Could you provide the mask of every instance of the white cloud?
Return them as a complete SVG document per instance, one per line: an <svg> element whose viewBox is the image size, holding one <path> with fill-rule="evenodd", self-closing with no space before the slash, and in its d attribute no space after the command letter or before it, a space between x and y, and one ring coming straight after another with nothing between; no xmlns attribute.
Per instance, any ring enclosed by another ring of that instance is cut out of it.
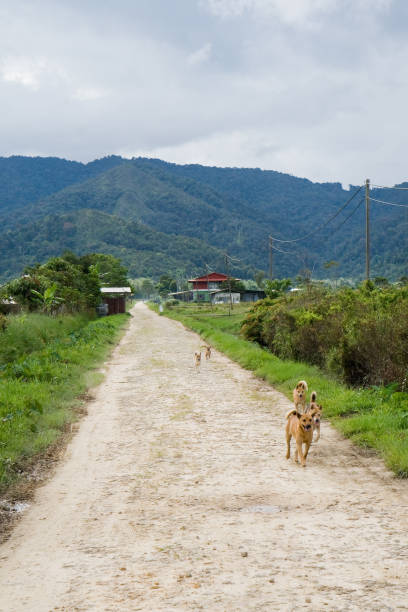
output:
<svg viewBox="0 0 408 612"><path fill-rule="evenodd" d="M285 24L306 26L317 23L336 11L342 11L344 15L362 12L369 16L373 13L387 11L391 7L393 0L201 0L201 5L215 16L223 18L234 18L242 16L246 13L256 18L278 19Z"/></svg>
<svg viewBox="0 0 408 612"><path fill-rule="evenodd" d="M199 49L188 56L187 60L190 65L195 65L200 64L205 62L209 59L211 55L212 47L211 43L207 43Z"/></svg>
<svg viewBox="0 0 408 612"><path fill-rule="evenodd" d="M200 0L201 6L208 9L213 15L224 18L231 17L241 16L245 10L253 8L254 4L254 0Z"/></svg>
<svg viewBox="0 0 408 612"><path fill-rule="evenodd" d="M16 83L33 90L38 90L42 73L46 70L47 64L46 60L42 59L33 60L29 58L21 57L10 57L5 59L1 62L0 71L2 77L5 82Z"/></svg>
<svg viewBox="0 0 408 612"><path fill-rule="evenodd" d="M82 101L93 101L98 100L107 96L107 92L97 88L91 87L80 87L74 92L72 97L77 100Z"/></svg>

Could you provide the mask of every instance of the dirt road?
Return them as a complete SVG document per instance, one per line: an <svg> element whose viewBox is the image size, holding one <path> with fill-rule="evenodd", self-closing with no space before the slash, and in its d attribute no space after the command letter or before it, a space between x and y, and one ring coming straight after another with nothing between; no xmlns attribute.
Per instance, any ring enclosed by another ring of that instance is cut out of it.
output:
<svg viewBox="0 0 408 612"><path fill-rule="evenodd" d="M290 405L287 399L217 352L196 373L192 356L200 344L199 338L175 322L156 315L141 304L135 307L130 328L108 363L106 376L54 476L38 490L35 500L0 551L0 610L5 612L92 611L144 610L149 612L196 610L216 611L365 610L408 610L408 483L395 480L376 459L358 456L349 443L323 423L321 441L311 449L306 470L285 459L284 414Z"/></svg>

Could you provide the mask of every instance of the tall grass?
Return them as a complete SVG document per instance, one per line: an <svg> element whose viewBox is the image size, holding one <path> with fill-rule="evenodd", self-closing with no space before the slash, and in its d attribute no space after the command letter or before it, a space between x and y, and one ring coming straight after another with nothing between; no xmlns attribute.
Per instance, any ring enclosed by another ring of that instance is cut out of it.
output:
<svg viewBox="0 0 408 612"><path fill-rule="evenodd" d="M386 464L399 477L408 478L408 393L397 393L393 386L364 389L351 389L325 374L315 366L290 360L280 359L267 350L254 343L239 337L240 324L245 312L244 307L234 320L220 312L215 316L210 311L205 312L193 305L174 307L170 310L165 309L163 314L179 321L202 336L206 341L248 370L253 371L255 375L273 385L291 399L293 388L299 379L306 379L311 390L317 390L318 400L323 406L323 414L330 419L334 426L359 446L374 449L380 453Z"/></svg>
<svg viewBox="0 0 408 612"><path fill-rule="evenodd" d="M91 321L89 317L77 315L54 318L36 314L12 317L6 332L0 335L0 490L6 487L17 477L21 467L27 459L44 450L59 437L65 424L75 420L75 398L85 391L90 381L90 371L101 362L117 339L120 331L128 319L127 315L119 315Z"/></svg>
<svg viewBox="0 0 408 612"><path fill-rule="evenodd" d="M0 365L4 364L19 358L23 355L40 350L45 346L56 339L64 337L82 328L91 320L89 316L81 314L53 317L43 314L33 313L7 317L7 325L5 331L0 334Z"/></svg>

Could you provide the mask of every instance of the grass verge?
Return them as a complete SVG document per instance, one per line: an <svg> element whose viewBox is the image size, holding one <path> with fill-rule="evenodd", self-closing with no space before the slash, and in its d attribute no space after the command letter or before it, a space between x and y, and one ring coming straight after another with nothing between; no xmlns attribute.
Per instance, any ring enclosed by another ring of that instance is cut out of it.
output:
<svg viewBox="0 0 408 612"><path fill-rule="evenodd" d="M128 319L128 315L118 315L94 320L81 316L53 318L42 315L23 315L13 318L0 340L0 493L16 480L33 457L42 453L60 437L67 423L73 422L77 417L77 408L80 403L79 397L88 387L97 382L98 376L92 370L101 363L117 341L121 331Z"/></svg>
<svg viewBox="0 0 408 612"><path fill-rule="evenodd" d="M408 478L408 393L396 393L393 386L364 389L351 389L322 373L318 368L303 363L280 359L258 345L245 340L239 336L240 325L248 307L241 305L233 311L234 315L230 316L222 305L213 310L209 307L198 306L188 304L164 309L163 314L180 322L200 335L209 343L245 368L252 371L258 377L268 382L292 400L292 390L299 379L306 379L310 390L316 390L318 394L318 402L323 405L324 414L340 432L361 447L374 449L381 455L386 465L399 477Z"/></svg>

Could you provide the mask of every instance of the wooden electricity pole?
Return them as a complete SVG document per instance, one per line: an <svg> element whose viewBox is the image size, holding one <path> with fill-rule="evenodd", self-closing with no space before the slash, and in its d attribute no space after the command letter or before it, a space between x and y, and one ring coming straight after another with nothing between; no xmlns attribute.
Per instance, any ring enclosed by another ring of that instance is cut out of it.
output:
<svg viewBox="0 0 408 612"><path fill-rule="evenodd" d="M370 222L369 218L370 208L370 179L366 179L365 201L366 207L366 280L370 279Z"/></svg>
<svg viewBox="0 0 408 612"><path fill-rule="evenodd" d="M273 238L270 234L269 239L269 280L272 281L273 279Z"/></svg>
<svg viewBox="0 0 408 612"><path fill-rule="evenodd" d="M228 280L229 294L229 317L231 314L232 304L231 285L231 279L229 269L230 258L226 253L225 256L225 261L227 273Z"/></svg>

